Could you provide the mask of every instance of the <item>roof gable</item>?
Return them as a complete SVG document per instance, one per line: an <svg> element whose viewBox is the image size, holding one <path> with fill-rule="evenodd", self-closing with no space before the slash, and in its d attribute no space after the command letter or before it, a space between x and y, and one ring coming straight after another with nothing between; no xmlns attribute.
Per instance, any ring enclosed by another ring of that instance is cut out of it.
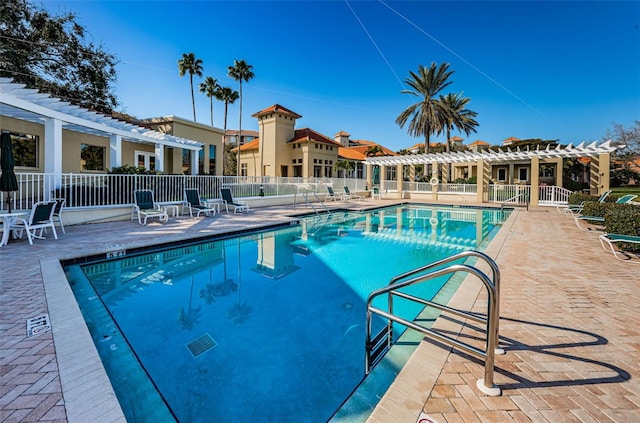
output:
<svg viewBox="0 0 640 423"><path fill-rule="evenodd" d="M271 106L253 114L252 117L258 118L267 114L274 113L280 113L287 116L290 116L296 119L301 118L302 116L278 104L275 104Z"/></svg>

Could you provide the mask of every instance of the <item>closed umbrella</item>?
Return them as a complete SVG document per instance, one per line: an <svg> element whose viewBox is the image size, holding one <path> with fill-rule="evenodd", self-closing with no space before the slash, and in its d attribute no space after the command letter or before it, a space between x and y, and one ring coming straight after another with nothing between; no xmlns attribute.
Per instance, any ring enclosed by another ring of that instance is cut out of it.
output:
<svg viewBox="0 0 640 423"><path fill-rule="evenodd" d="M378 166L374 166L373 169L373 176L372 174L373 180L373 184L376 185L380 183L380 170Z"/></svg>
<svg viewBox="0 0 640 423"><path fill-rule="evenodd" d="M16 176L14 172L14 160L11 139L9 132L4 132L1 134L0 147L0 169L2 172L0 175L0 191L9 193L7 196L8 210L11 214L11 192L19 190Z"/></svg>

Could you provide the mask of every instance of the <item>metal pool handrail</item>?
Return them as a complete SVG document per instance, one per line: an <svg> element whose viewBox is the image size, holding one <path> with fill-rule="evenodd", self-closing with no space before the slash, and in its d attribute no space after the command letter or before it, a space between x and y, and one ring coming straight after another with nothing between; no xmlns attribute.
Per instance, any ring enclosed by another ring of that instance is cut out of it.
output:
<svg viewBox="0 0 640 423"><path fill-rule="evenodd" d="M460 258L461 254L457 255L423 267L393 278L389 286L377 290L371 293L367 299L366 326L366 337L365 372L369 373L374 363L382 356L381 352L390 348L392 340L392 322L396 322L415 330L446 345L456 348L485 361L485 367L484 378L478 380L477 385L480 390L488 395L497 396L501 394L501 389L493 384L494 366L498 335L497 327L499 318L498 311L498 294L495 285L486 274L474 267L464 264L454 264L447 267L416 276L401 282L398 281L412 275ZM440 276L457 273L463 272L475 275L483 284L488 292L487 318L480 317L470 312L458 310L404 293L396 290L428 281ZM394 295L448 312L467 319L486 323L486 347L484 351L473 346L397 316L393 314L392 295ZM373 313L379 315L389 320L387 326L371 340L371 334ZM382 310L372 306L373 299L386 293L389 297L389 311ZM492 259L482 253L474 252L478 254L465 254L480 257L489 263L495 278L500 272ZM381 343L386 339L386 345Z"/></svg>
<svg viewBox="0 0 640 423"><path fill-rule="evenodd" d="M399 281L415 274L421 273L426 271L466 257L475 257L481 259L488 264L492 272L492 281L494 285L496 294L496 314L500 316L500 272L498 267L494 260L486 254L475 250L468 250L415 269L396 276L390 280L389 285L395 284ZM499 317L495 326L497 343L495 353L501 355L505 353L503 348L499 348ZM454 314L458 311L436 303L432 303L431 305L442 310L446 310ZM487 319L479 318L473 319L484 323ZM390 302L390 310L392 310L392 305Z"/></svg>

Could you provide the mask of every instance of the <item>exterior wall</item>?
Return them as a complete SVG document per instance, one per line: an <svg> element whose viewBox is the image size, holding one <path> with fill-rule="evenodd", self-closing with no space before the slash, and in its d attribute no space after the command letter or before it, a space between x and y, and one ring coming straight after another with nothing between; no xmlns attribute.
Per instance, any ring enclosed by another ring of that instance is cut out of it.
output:
<svg viewBox="0 0 640 423"><path fill-rule="evenodd" d="M215 146L215 175L222 175L223 163L223 130L218 128L173 116L142 120L144 123L157 131L203 143L203 156L205 173L209 173L209 156L210 146ZM182 161L182 149L173 148L170 154L165 154L171 158L165 157L165 167L164 172L171 174L183 174ZM123 163L126 159L123 155Z"/></svg>
<svg viewBox="0 0 640 423"><path fill-rule="evenodd" d="M82 133L63 129L62 132L62 172L80 173L84 172L93 173L97 172L102 173L102 171L83 171L81 168L81 162L80 155L82 143L105 148L104 159L104 173L109 169L110 157L110 142L109 138L96 135ZM25 167L17 167L16 170L26 172L44 172L45 154L44 125L33 123L26 121L3 116L1 129L19 133L29 134L38 136L38 164L37 168ZM123 139L122 146L122 164L134 165L134 150L143 151L154 152L154 145L128 142Z"/></svg>
<svg viewBox="0 0 640 423"><path fill-rule="evenodd" d="M261 165L265 176L283 176L281 170L281 166L287 166L289 176L293 175L292 160L292 156L295 150L286 142L293 138L295 133L295 119L291 116L275 112L268 115L260 116L258 120L259 130L260 150L259 152L261 156L255 171L255 175L261 175Z"/></svg>

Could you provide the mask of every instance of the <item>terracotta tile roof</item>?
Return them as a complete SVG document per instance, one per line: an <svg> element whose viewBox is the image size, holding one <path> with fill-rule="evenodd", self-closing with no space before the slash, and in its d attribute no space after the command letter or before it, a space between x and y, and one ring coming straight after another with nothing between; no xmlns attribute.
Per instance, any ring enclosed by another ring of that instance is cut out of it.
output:
<svg viewBox="0 0 640 423"><path fill-rule="evenodd" d="M253 114L252 117L259 117L263 115L276 112L281 113L285 115L291 116L294 118L301 118L302 116L278 104L275 104L271 106L258 112Z"/></svg>
<svg viewBox="0 0 640 423"><path fill-rule="evenodd" d="M256 138L246 143L241 145L240 150L244 152L245 151L258 150L259 148L259 138ZM237 152L237 147L236 147L231 150L233 152Z"/></svg>
<svg viewBox="0 0 640 423"><path fill-rule="evenodd" d="M458 136L453 136L455 137L450 138L450 141L463 141L464 139Z"/></svg>
<svg viewBox="0 0 640 423"><path fill-rule="evenodd" d="M364 153L353 148L340 147L338 151L338 154L339 158L349 160L353 160L362 161L366 159L366 155Z"/></svg>
<svg viewBox="0 0 640 423"><path fill-rule="evenodd" d="M338 146L341 146L341 144L309 128L296 129L294 136L288 143L314 142Z"/></svg>
<svg viewBox="0 0 640 423"><path fill-rule="evenodd" d="M367 152L371 147L375 146L379 146L384 152L376 154L376 156L397 156L398 154L389 149L374 142L362 140L358 140L359 143L363 144L363 145L348 147L341 147L339 150L339 156L345 159L354 160L364 160L368 157Z"/></svg>
<svg viewBox="0 0 640 423"><path fill-rule="evenodd" d="M341 131L337 133L334 136L334 137L339 136L345 136L350 137L348 136L352 135L344 131Z"/></svg>
<svg viewBox="0 0 640 423"><path fill-rule="evenodd" d="M470 146L489 146L490 144L481 140L478 140L474 142L470 144L468 145Z"/></svg>
<svg viewBox="0 0 640 423"><path fill-rule="evenodd" d="M511 142L522 141L519 138L513 137L509 137L502 141L505 142Z"/></svg>

